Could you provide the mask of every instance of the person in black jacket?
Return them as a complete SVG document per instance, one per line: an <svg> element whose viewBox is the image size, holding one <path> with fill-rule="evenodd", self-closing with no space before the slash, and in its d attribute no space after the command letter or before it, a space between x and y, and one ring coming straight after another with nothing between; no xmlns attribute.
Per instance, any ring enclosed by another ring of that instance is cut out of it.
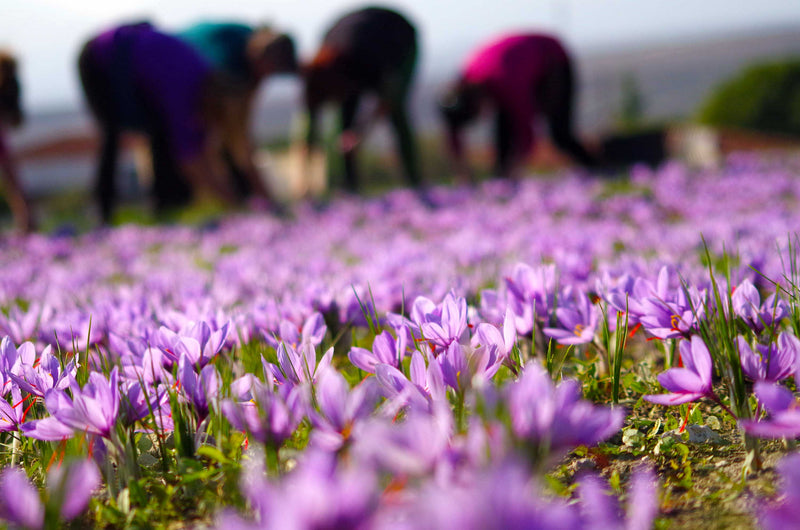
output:
<svg viewBox="0 0 800 530"><path fill-rule="evenodd" d="M418 50L416 30L406 18L392 10L375 7L369 7L348 14L339 19L326 33L315 57L304 69L305 85L305 102L308 113L306 147L309 151L318 144L318 118L320 107L327 102L334 102L339 105L341 114L341 133L338 144L344 160L347 191L358 192L359 181L355 155L358 147L370 126L377 118L387 114L395 131L397 145L407 182L415 187L421 187L422 181L418 165L418 156L407 108L407 100L414 73ZM375 111L364 117L358 117L359 106L365 94L376 94L379 102Z"/></svg>

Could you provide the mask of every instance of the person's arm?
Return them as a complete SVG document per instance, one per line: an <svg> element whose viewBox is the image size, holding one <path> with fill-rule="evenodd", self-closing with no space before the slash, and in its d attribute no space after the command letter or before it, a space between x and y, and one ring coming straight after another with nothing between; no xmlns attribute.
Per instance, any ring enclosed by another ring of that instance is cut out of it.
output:
<svg viewBox="0 0 800 530"><path fill-rule="evenodd" d="M261 172L256 166L254 161L255 149L250 136L250 123L252 104L255 92L251 91L246 94L232 97L229 107L229 112L225 113L225 124L223 128L223 142L237 168L243 172L254 194L268 201L272 200L271 195L262 177Z"/></svg>
<svg viewBox="0 0 800 530"><path fill-rule="evenodd" d="M474 176L464 153L462 127L451 124L447 124L447 138L451 163L455 174L455 181L462 184L474 184Z"/></svg>
<svg viewBox="0 0 800 530"><path fill-rule="evenodd" d="M230 185L230 179L224 164L219 154L207 151L198 155L185 158L180 162L180 167L183 174L188 180L195 197L206 195L210 196L227 204L235 204L237 200L236 195Z"/></svg>

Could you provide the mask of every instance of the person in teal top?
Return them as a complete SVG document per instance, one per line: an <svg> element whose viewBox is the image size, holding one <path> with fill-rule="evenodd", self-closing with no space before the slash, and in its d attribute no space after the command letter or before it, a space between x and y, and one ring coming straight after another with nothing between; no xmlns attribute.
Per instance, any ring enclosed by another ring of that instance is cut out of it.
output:
<svg viewBox="0 0 800 530"><path fill-rule="evenodd" d="M242 23L206 21L186 28L175 35L189 45L209 63L222 81L217 87L226 96L225 101L230 102L225 112L226 124L222 138L226 155L237 190L243 197L253 192L266 193L265 186L254 190L253 185L262 181L253 161L254 148L250 134L254 100L260 84L273 74L295 73L298 68L294 42L290 36L267 27L252 27Z"/></svg>
<svg viewBox="0 0 800 530"><path fill-rule="evenodd" d="M236 81L249 82L253 80L255 67L248 58L248 43L255 30L250 26L238 23L206 22L201 22L179 32L177 36L185 42L189 44L218 71L224 73Z"/></svg>

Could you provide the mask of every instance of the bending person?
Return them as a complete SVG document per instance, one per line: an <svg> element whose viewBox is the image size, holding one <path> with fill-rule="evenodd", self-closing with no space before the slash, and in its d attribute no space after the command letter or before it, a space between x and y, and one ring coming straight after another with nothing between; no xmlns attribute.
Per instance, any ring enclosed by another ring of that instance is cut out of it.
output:
<svg viewBox="0 0 800 530"><path fill-rule="evenodd" d="M212 65L219 77L218 88L227 102L221 126L224 154L239 194L245 197L253 192L265 196L270 195L253 160L255 149L251 136L251 128L254 102L260 84L272 75L297 72L297 63L294 42L287 34L281 34L267 27L253 28L245 24L221 22L203 22L190 27L175 35L191 46Z"/></svg>
<svg viewBox="0 0 800 530"><path fill-rule="evenodd" d="M9 149L5 136L5 128L10 127L17 127L23 122L23 115L20 104L20 88L17 76L17 66L15 58L7 53L0 51L0 172L7 201L11 210L17 229L23 232L27 232L34 228L34 222L30 207L19 182L15 161Z"/></svg>
<svg viewBox="0 0 800 530"><path fill-rule="evenodd" d="M472 181L472 175L465 158L462 131L465 126L477 117L484 106L492 106L496 114L495 135L496 163L495 169L498 176L517 178L519 169L531 152L535 143L534 122L540 115L547 120L553 143L579 164L589 167L595 165L595 159L575 137L572 127L572 111L574 96L574 81L571 61L568 54L557 39L546 35L529 34L505 36L482 46L470 56L454 86L440 101L440 108L447 126L449 146L459 181Z"/></svg>
<svg viewBox="0 0 800 530"><path fill-rule="evenodd" d="M101 128L102 144L95 192L99 202L103 221L110 222L116 197L115 172L121 134L126 131L141 132L149 137L154 175L153 190L158 211L188 202L194 194L205 191L230 204L235 200L227 169L222 158L218 129L224 102L213 96L218 81L210 64L185 43L176 38L157 31L148 23L116 27L87 42L80 55L79 68L83 88L90 107Z"/></svg>
<svg viewBox="0 0 800 530"><path fill-rule="evenodd" d="M337 21L326 33L320 48L313 60L305 69L305 101L308 112L306 146L309 151L318 144L318 117L321 106L328 101L339 105L341 116L341 132L339 146L344 158L347 191L357 192L359 181L355 155L362 139L376 119L388 114L395 132L397 145L407 182L418 188L422 181L418 165L418 156L407 108L407 101L417 58L417 39L415 27L399 13L387 9L370 7L346 15ZM379 105L367 116L358 117L360 103L366 94L377 95Z"/></svg>

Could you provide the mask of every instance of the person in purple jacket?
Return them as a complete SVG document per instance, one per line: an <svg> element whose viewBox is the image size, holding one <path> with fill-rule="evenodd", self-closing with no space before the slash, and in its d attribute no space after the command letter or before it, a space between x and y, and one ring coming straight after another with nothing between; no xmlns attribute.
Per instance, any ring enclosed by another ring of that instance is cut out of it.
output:
<svg viewBox="0 0 800 530"><path fill-rule="evenodd" d="M102 144L95 191L104 223L111 220L116 195L114 177L120 135L125 131L134 131L146 134L149 138L153 165L155 205L159 211L188 202L194 194L204 190L229 203L237 201L214 127L224 116L225 103L215 85L218 81L211 65L187 44L175 37L159 32L147 23L120 26L104 32L87 42L79 57L80 76L87 101L101 128Z"/></svg>
<svg viewBox="0 0 800 530"><path fill-rule="evenodd" d="M440 109L447 126L449 146L459 180L472 181L471 173L465 159L462 132L464 126L477 117L484 106L490 105L496 113L495 137L496 159L495 169L498 176L517 178L520 167L531 152L535 144L534 121L541 115L547 120L553 142L579 164L591 168L595 163L595 159L576 138L572 129L572 113L574 86L573 71L569 55L558 40L552 36L535 34L505 35L480 47L468 58L458 79L450 90L440 101Z"/></svg>

